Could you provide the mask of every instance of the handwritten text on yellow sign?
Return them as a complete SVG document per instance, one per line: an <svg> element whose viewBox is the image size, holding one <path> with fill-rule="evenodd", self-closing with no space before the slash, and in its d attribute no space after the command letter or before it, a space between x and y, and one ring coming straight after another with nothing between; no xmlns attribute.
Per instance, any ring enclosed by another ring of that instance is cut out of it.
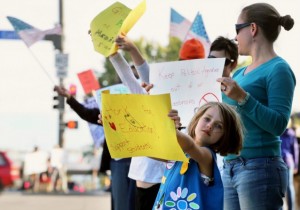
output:
<svg viewBox="0 0 300 210"><path fill-rule="evenodd" d="M117 48L114 42L117 35L122 34L126 35L136 22L142 16L146 9L146 2L145 0L139 4L136 8L132 10L120 2L116 2L98 14L92 21L90 25L92 41L93 41L94 49L98 52L102 54L107 57L117 51Z"/></svg>
<svg viewBox="0 0 300 210"><path fill-rule="evenodd" d="M177 141L174 122L167 116L171 108L170 94L152 95L128 94L112 94L102 93L102 117L104 129L110 153L113 158L121 158L139 156L146 156L170 160L188 161L185 156Z"/></svg>

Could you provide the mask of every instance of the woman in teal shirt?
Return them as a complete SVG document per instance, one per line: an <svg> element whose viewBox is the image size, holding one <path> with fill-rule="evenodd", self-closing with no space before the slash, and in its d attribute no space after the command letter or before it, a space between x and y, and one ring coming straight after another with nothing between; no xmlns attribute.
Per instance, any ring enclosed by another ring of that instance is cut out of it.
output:
<svg viewBox="0 0 300 210"><path fill-rule="evenodd" d="M222 179L224 186L224 209L228 210L253 209L266 210L277 209L281 209L283 205L283 197L286 190L288 179L288 173L287 168L281 157L281 142L279 137L284 131L286 127L290 116L296 80L292 70L286 61L275 53L273 45L280 32L281 26L286 30L290 30L294 26L294 21L289 15L281 16L273 6L265 3L255 3L244 8L238 18L236 27L239 55L250 55L252 58L252 63L248 66L241 68L233 75L233 78L225 77L218 79L221 84L223 95L223 101L236 107L241 116L244 125L246 129L242 152L238 155L229 155L224 158L224 170L222 175Z"/></svg>

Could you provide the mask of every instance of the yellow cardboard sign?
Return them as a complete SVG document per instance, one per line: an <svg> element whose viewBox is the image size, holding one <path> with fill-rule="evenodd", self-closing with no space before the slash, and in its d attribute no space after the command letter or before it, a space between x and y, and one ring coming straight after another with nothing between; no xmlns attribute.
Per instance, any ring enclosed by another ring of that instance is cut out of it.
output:
<svg viewBox="0 0 300 210"><path fill-rule="evenodd" d="M107 143L110 153L113 158L120 158L140 156L145 156L158 158L167 160L188 161L177 141L174 122L167 116L171 108L170 94L153 95L131 94L114 94L102 93L102 119Z"/></svg>
<svg viewBox="0 0 300 210"><path fill-rule="evenodd" d="M122 34L126 35L133 26L137 21L144 13L146 9L146 0L143 0L136 8L132 10L120 2L116 2L98 14L92 21L90 25L92 39L95 50L100 53L107 57L117 51L117 47L114 41L118 34Z"/></svg>

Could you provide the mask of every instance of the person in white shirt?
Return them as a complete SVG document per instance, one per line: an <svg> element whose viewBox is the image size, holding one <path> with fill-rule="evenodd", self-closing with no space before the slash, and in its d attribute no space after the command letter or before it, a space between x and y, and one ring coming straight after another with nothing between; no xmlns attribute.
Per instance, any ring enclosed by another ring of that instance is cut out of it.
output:
<svg viewBox="0 0 300 210"><path fill-rule="evenodd" d="M165 165L163 162L146 157L132 157L128 177L136 181L135 208L137 210L145 210L152 209L156 196L158 192L165 167ZM120 53L116 53L108 57L114 67L116 71L124 85L128 87L131 93L140 94L148 94L142 87L136 77L135 77L130 65L128 63ZM137 47L128 39L124 36L120 36L116 39L116 43L120 49L124 50L129 52L137 70L140 77L143 82L149 83L149 66L148 64L141 55Z"/></svg>

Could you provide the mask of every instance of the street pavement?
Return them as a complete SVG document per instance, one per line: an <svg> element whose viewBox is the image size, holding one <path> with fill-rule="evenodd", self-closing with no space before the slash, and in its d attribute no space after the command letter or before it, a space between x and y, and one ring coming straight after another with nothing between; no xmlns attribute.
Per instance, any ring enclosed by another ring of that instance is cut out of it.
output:
<svg viewBox="0 0 300 210"><path fill-rule="evenodd" d="M43 193L38 193L34 194L30 193L24 193L16 191L5 191L0 194L0 209L3 210L58 210L111 210L110 197L110 193L100 191L91 193L71 193L65 194Z"/></svg>

